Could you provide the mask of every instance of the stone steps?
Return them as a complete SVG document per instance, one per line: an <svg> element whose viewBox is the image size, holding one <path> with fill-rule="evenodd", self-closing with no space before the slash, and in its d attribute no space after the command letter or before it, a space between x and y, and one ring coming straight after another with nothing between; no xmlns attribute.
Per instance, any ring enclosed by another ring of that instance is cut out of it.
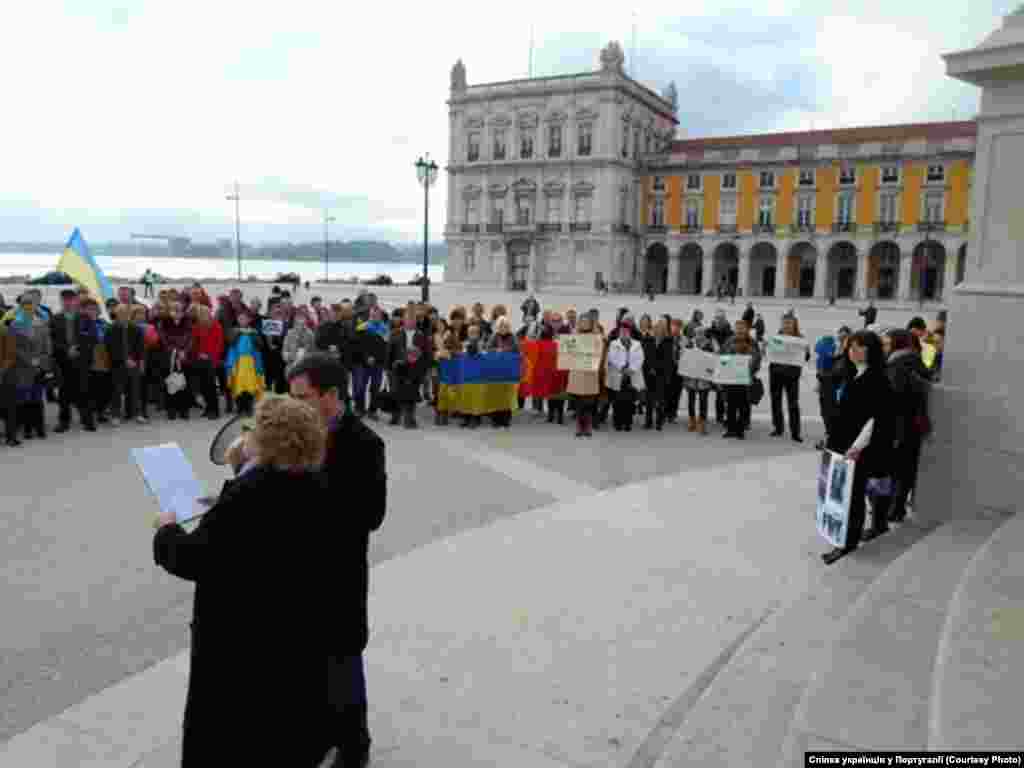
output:
<svg viewBox="0 0 1024 768"><path fill-rule="evenodd" d="M909 549L928 537L931 530L905 524L835 566L824 570L820 583L767 618L759 630L749 638L721 670L691 710L655 762L645 764L660 768L683 766L731 766L767 764L781 754L790 723L812 673L824 661L840 629L839 622L870 585Z"/></svg>
<svg viewBox="0 0 1024 768"><path fill-rule="evenodd" d="M1020 693L1024 688L1024 560L1019 556L1024 547L1024 517L1013 517L995 532L972 558L952 599L939 643L935 672L928 740L929 749L995 750L1019 749L1022 741L1020 726Z"/></svg>
<svg viewBox="0 0 1024 768"><path fill-rule="evenodd" d="M973 557L1006 518L992 517L945 523L897 559L864 591L841 621L833 642L815 663L815 671L795 711L784 745L780 766L804 766L804 752L811 749L882 750L924 750L929 744L929 724L937 654L951 603Z"/></svg>

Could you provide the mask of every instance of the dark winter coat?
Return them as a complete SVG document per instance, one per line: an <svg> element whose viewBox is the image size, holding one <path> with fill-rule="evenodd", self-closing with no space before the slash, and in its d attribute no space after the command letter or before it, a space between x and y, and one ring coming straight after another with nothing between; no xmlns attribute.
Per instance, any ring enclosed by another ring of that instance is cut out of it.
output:
<svg viewBox="0 0 1024 768"><path fill-rule="evenodd" d="M644 367L643 371L646 389L655 400L662 401L666 399L670 384L677 366L675 358L674 340L669 336L658 341L652 336L643 339L644 355Z"/></svg>
<svg viewBox="0 0 1024 768"><path fill-rule="evenodd" d="M413 338L413 345L419 352L418 358L410 365L406 333L403 327L392 333L389 343L388 357L390 369L394 376L395 389L394 394L397 401L405 403L414 402L418 399L420 386L431 364L432 341L430 337L417 330Z"/></svg>
<svg viewBox="0 0 1024 768"><path fill-rule="evenodd" d="M114 324L108 331L105 339L108 351L110 355L112 367L116 369L123 368L129 359L141 364L145 362L145 351L144 336L141 329L134 323L123 325L119 322Z"/></svg>
<svg viewBox="0 0 1024 768"><path fill-rule="evenodd" d="M847 370L853 369L853 375L847 375L837 382L836 407L832 429L828 437L828 448L836 453L845 454L857 439L868 420L874 419L872 436L860 459L869 477L884 477L892 474L894 466L893 446L900 416L894 410L894 398L884 368L869 369L858 377L852 365Z"/></svg>
<svg viewBox="0 0 1024 768"><path fill-rule="evenodd" d="M930 375L918 353L908 349L895 352L889 358L885 371L892 392L894 412L897 416L895 437L899 442L920 437L915 426L915 421L927 416L927 404L930 387Z"/></svg>
<svg viewBox="0 0 1024 768"><path fill-rule="evenodd" d="M189 679L184 720L182 767L218 765L317 766L328 748L323 718L328 708L327 672L328 642L335 639L324 630L325 617L348 616L351 609L337 601L336 538L332 518L323 513L332 506L322 474L257 467L227 485L216 503L190 534L178 525L162 526L153 537L154 561L177 577L195 582Z"/></svg>
<svg viewBox="0 0 1024 768"><path fill-rule="evenodd" d="M387 480L385 445L382 439L351 412L347 412L332 423L329 430L324 470L331 498L336 500L334 506L338 535L334 543L336 551L333 561L331 601L342 608L327 619L331 625L329 651L339 657L361 654L368 643L369 630L367 605L369 573L368 550L370 533L380 528L386 515L387 497Z"/></svg>
<svg viewBox="0 0 1024 768"><path fill-rule="evenodd" d="M361 363L361 356L358 349L354 323L350 321L332 321L318 327L315 337L315 344L318 350L329 351L332 346L337 347L340 362L347 370Z"/></svg>

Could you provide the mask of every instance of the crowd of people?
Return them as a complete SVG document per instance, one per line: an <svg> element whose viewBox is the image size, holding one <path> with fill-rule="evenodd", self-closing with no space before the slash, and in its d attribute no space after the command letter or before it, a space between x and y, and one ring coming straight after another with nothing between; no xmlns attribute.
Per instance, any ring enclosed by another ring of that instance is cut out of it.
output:
<svg viewBox="0 0 1024 768"><path fill-rule="evenodd" d="M186 291L163 289L149 306L138 300L132 288L123 285L104 308L84 291L63 290L56 314L41 305L38 291L26 291L0 324L0 413L5 419L7 445L47 435L45 399L59 403L56 433L69 431L75 410L85 431L132 421L144 423L157 411L174 421L197 413L212 420L236 412L248 415L265 392L285 393L287 368L315 350L333 355L351 374L351 397L355 415L375 420L385 411L393 425L416 429L418 404L429 403L436 426L480 427L482 415L451 412L440 392L440 362L458 357L519 350L525 342L553 340L567 334L598 334L602 339L602 360L597 372L570 372L545 398L519 398L519 407L546 414L548 421L564 425L567 411L574 419L576 437L588 437L610 423L614 431L632 431L639 417L643 428L659 431L682 418L689 432L707 436L711 422L722 426L725 438L745 439L753 409L767 389L758 374L766 367L774 437L788 431L792 441L803 442L799 387L804 366L763 363L767 327L751 303L732 324L720 308L708 323L699 309L688 318L634 314L624 306L606 323L598 310L543 310L532 294L520 306L521 321L514 324L507 306L456 306L444 317L436 307L412 302L387 312L372 293L362 290L356 299L327 306L318 296L299 306L288 291L275 287L266 305L236 289L214 301L199 283ZM679 374L679 360L688 348L714 353L750 355L751 386L725 386ZM844 366L837 366L849 328L815 342L821 414L827 428L836 409L831 384ZM932 376L941 368L942 321L930 330L922 318L915 318L910 329L919 358ZM785 313L777 333L794 338L802 335L794 309ZM511 410L484 414L495 428L511 427ZM874 322L876 310L863 312Z"/></svg>

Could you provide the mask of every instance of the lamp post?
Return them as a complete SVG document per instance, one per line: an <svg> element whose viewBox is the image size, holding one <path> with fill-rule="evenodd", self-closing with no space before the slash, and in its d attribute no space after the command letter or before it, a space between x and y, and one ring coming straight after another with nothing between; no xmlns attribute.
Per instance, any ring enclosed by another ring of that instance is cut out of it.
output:
<svg viewBox="0 0 1024 768"><path fill-rule="evenodd" d="M239 186L236 180L234 184L234 194L226 196L226 200L235 202L235 244L236 258L238 270L238 280L242 282L242 272L240 242L240 218L239 209L240 199Z"/></svg>
<svg viewBox="0 0 1024 768"><path fill-rule="evenodd" d="M325 278L325 284L329 279L329 248L328 227L329 223L336 221L336 217L330 216L326 210L324 212L324 256Z"/></svg>
<svg viewBox="0 0 1024 768"><path fill-rule="evenodd" d="M429 153L423 157L419 158L415 164L418 180L424 189L424 245L421 301L425 304L429 302L429 259L428 254L429 232L429 188L436 182L438 170L437 164L431 161Z"/></svg>

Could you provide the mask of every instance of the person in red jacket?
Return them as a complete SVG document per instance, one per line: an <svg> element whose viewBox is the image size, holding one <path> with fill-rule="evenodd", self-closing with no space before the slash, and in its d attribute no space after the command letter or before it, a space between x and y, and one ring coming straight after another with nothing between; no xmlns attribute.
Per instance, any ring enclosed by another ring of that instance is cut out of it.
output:
<svg viewBox="0 0 1024 768"><path fill-rule="evenodd" d="M220 411L216 385L216 370L222 365L224 352L224 334L221 325L214 317L210 308L200 304L191 307L194 314L192 330L193 342L187 364L189 378L193 381L192 390L200 392L205 402L204 416L210 419L220 419Z"/></svg>

